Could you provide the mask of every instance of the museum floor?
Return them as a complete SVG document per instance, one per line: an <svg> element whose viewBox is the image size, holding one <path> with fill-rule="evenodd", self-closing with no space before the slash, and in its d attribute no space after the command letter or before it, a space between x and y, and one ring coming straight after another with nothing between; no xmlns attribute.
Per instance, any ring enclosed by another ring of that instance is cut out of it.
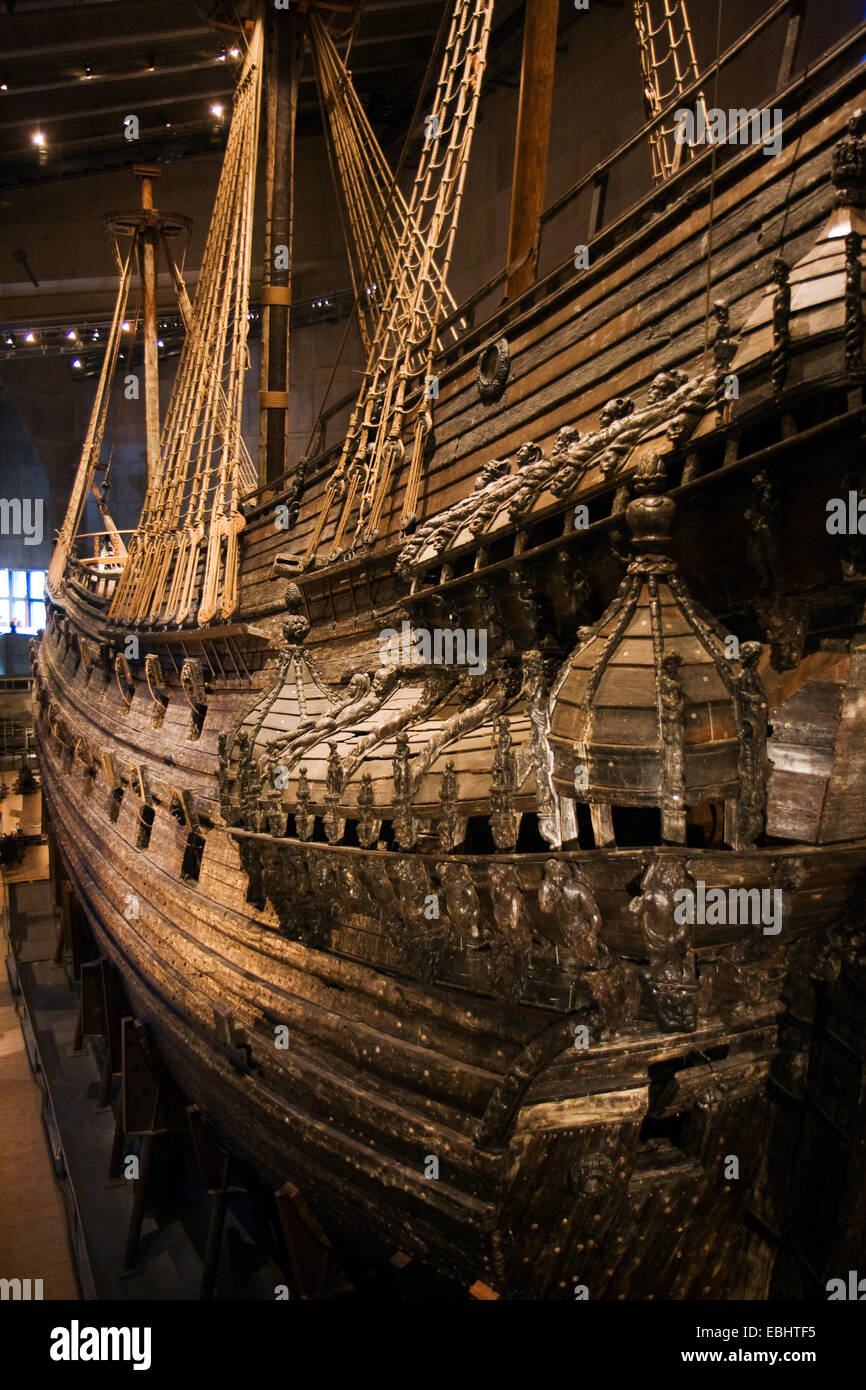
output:
<svg viewBox="0 0 866 1390"><path fill-rule="evenodd" d="M121 1271L134 1184L107 1180L115 1121L112 1107L97 1109L103 1051L99 1040L87 1038L79 1054L72 1053L79 997L68 954L56 965L57 917L45 843L27 846L22 863L2 868L6 969L0 973L0 1278L43 1279L43 1299L157 1300L198 1298L212 1202L202 1186L190 1145L174 1135L157 1145L140 1241L138 1267L131 1276ZM213 1297L233 1299L270 1299L284 1275L247 1232L257 1218L238 1196L227 1213ZM39 833L40 792L24 798L10 792L0 804L3 834L16 829ZM115 1081L110 1100L116 1110L119 1089Z"/></svg>
<svg viewBox="0 0 866 1390"><path fill-rule="evenodd" d="M69 1246L63 1196L55 1178L42 1120L45 1092L30 1064L24 1032L5 971L0 974L0 1194L0 1278L41 1279L44 1299L51 1300L79 1298L75 1270ZM24 875L34 873L45 882L47 856L44 845L30 848L23 864L10 875L4 873L3 894L39 887L39 883L28 883Z"/></svg>

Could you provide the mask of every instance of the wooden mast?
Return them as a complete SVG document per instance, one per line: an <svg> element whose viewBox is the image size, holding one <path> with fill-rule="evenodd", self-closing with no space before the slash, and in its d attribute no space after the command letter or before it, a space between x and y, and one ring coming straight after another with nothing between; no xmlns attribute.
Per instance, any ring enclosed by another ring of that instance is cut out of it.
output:
<svg viewBox="0 0 866 1390"><path fill-rule="evenodd" d="M153 205L153 180L161 175L156 166L139 165L134 167L134 172L141 180L141 215L139 242L139 251L143 299L143 341L144 345L147 484L149 489L155 485L159 471L160 451L160 428L157 329L157 265L160 222Z"/></svg>
<svg viewBox="0 0 866 1390"><path fill-rule="evenodd" d="M289 358L293 210L294 146L298 91L302 63L306 4L300 4L272 13L269 52L268 103L268 163L266 233L266 255L262 299L264 310L260 407L262 414L261 442L263 446L264 482L283 476L288 467Z"/></svg>
<svg viewBox="0 0 866 1390"><path fill-rule="evenodd" d="M539 232L545 194L559 8L559 0L527 0L526 13L507 257L507 265L521 262L506 283L506 299L516 297L533 282L537 273Z"/></svg>

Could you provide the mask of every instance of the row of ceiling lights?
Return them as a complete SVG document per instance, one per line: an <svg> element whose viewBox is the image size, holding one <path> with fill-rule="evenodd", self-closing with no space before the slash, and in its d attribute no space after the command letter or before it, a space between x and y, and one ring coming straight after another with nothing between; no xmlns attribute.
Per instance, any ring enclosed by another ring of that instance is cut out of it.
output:
<svg viewBox="0 0 866 1390"><path fill-rule="evenodd" d="M83 342L86 338L93 342L99 342L102 335L99 327L87 327L80 331L76 327L65 330L61 325L56 327L47 327L39 331L31 329L24 333L18 332L19 339L28 344L55 339L61 335L72 344ZM181 331L184 326L182 316L159 320L159 329L166 331ZM15 345L15 330L7 329L5 335L6 345ZM121 326L122 332L127 333L132 330L132 323L126 319ZM330 298L314 302L314 307L330 303ZM247 316L248 320L258 319L259 313L249 312Z"/></svg>
<svg viewBox="0 0 866 1390"><path fill-rule="evenodd" d="M104 336L97 327L80 330L73 328L66 330L61 327L54 329L20 331L6 330L2 337L5 348L15 350L21 346L46 348L54 344L59 345L60 354L76 353L84 348L89 351L93 345L101 345ZM159 329L174 341L184 331L183 318L177 317L159 321ZM76 355L71 362L72 370L82 371L88 364ZM121 326L122 333L131 333L133 324L125 320ZM247 316L249 321L256 322L261 318L260 313L250 311ZM166 346L166 339L159 337L156 346L163 350Z"/></svg>
<svg viewBox="0 0 866 1390"><path fill-rule="evenodd" d="M43 130L37 129L31 136L31 142L41 151L47 151L47 138ZM217 102L211 104L209 109L211 114L220 122L224 116L225 108L222 103ZM166 128L171 128L172 124L170 119L163 117L163 123Z"/></svg>
<svg viewBox="0 0 866 1390"><path fill-rule="evenodd" d="M94 350L99 352L104 336L98 327L87 327L81 330L59 326L38 331L31 329L26 332L7 329L0 336L0 342L13 352L23 345L27 348L38 347L43 351L51 347L62 355L77 353L83 350L88 352L88 361L74 355L70 364L73 371L80 372L93 365ZM159 330L167 335L157 339L157 347L165 350L167 345L170 351L178 351L178 343L185 330L182 317L159 320ZM310 308L321 310L336 307L334 296L321 296L309 301ZM249 311L247 317L251 324L257 324L262 318L261 311ZM131 333L133 324L125 320L121 326L122 333ZM6 351L1 354L7 358L12 352Z"/></svg>
<svg viewBox="0 0 866 1390"><path fill-rule="evenodd" d="M15 347L22 343L28 346L49 344L63 337L72 346L65 351L76 351L76 346L88 341L94 344L100 342L102 337L99 327L87 327L80 332L77 328L64 329L59 326L43 328L40 332L32 329L27 331L7 329L3 335L6 347ZM176 317L159 321L160 330L170 333L185 331L182 317ZM308 301L310 308L317 309L336 307L335 298L329 295L315 298ZM248 322L257 322L261 317L260 311L248 311L247 316ZM133 325L127 320L121 324L121 332L130 333ZM378 287L374 285L368 287L368 293L374 292ZM158 340L158 346L163 346L162 340Z"/></svg>
<svg viewBox="0 0 866 1390"><path fill-rule="evenodd" d="M240 56L240 49L236 45L228 49L222 46L214 61L225 62L230 58L237 60ZM91 81L100 74L95 74L91 65L86 63L80 80ZM148 55L146 71L155 71L157 66L155 56L152 52ZM0 92L6 92L10 90L9 78L5 76L0 83Z"/></svg>
<svg viewBox="0 0 866 1390"><path fill-rule="evenodd" d="M31 143L41 152L46 152L48 143L46 133L39 128L31 134ZM240 50L236 45L228 49L222 47L216 57L215 62L226 62L228 58L237 59L240 55ZM222 120L224 113L224 107L222 103L216 102L210 105L210 113L218 120ZM85 64L81 80L91 80L95 77L91 64ZM147 71L155 71L156 67L155 57L152 52L148 57ZM10 90L8 79L4 78L0 85L0 92L6 92ZM171 128L172 124L171 120L164 116L162 117L164 128Z"/></svg>
<svg viewBox="0 0 866 1390"><path fill-rule="evenodd" d="M95 344L100 342L102 337L99 328L88 329L81 332L74 328L65 331L61 328L56 330L49 329L38 332L31 329L24 333L7 330L4 336L5 346L15 348L21 343L28 346L37 345L45 346L62 335L72 346L66 351L73 351L85 341ZM165 331L180 331L183 327L182 318L160 322L160 328ZM121 327L124 333L130 333L133 327L129 321L124 321ZM164 345L161 339L157 341L160 347Z"/></svg>

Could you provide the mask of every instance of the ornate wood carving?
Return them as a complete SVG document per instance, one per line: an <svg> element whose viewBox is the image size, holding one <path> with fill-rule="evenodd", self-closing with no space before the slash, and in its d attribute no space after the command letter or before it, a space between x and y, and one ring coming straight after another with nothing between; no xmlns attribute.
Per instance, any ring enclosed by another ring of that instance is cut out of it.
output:
<svg viewBox="0 0 866 1390"><path fill-rule="evenodd" d="M594 1006L587 1002L582 1010L555 1021L532 1039L514 1061L491 1095L483 1115L476 1128L476 1145L485 1148L502 1147L507 1139L510 1125L531 1082L540 1071L560 1054L573 1045L575 1028L579 1025L593 1026Z"/></svg>
<svg viewBox="0 0 866 1390"><path fill-rule="evenodd" d="M804 606L795 600L785 598L777 592L769 601L755 603L755 612L762 624L771 648L772 665L778 671L794 670L802 659L807 633L807 612Z"/></svg>
<svg viewBox="0 0 866 1390"><path fill-rule="evenodd" d="M310 839L313 834L315 819L309 808L311 795L305 766L300 766L296 794L295 825L298 838L305 841Z"/></svg>
<svg viewBox="0 0 866 1390"><path fill-rule="evenodd" d="M402 939L402 910L400 901L387 871L374 856L363 857L358 866L359 875L373 905L376 917L392 942L398 946Z"/></svg>
<svg viewBox="0 0 866 1390"><path fill-rule="evenodd" d="M344 762L344 776L347 783L351 779L365 755L409 727L425 721L437 705L441 703L449 691L457 682L456 673L439 668L432 673L425 672L424 684L420 697L409 705L397 709L386 718L377 721L374 730L359 739L353 740L352 747Z"/></svg>
<svg viewBox="0 0 866 1390"><path fill-rule="evenodd" d="M866 112L858 108L851 115L847 124L848 133L836 143L833 153L833 181L835 188L834 202L837 207L866 208L866 141L863 137L866 132Z"/></svg>
<svg viewBox="0 0 866 1390"><path fill-rule="evenodd" d="M96 775L95 756L85 736L80 736L75 739L73 751L74 759L81 763L83 767L83 785L85 798L89 798L92 794Z"/></svg>
<svg viewBox="0 0 866 1390"><path fill-rule="evenodd" d="M490 792L491 810L489 819L492 834L497 847L502 850L512 850L516 845L522 813L516 808L517 780L515 763L509 726L507 718L498 718L495 723L493 772Z"/></svg>
<svg viewBox="0 0 866 1390"><path fill-rule="evenodd" d="M748 552L757 572L759 597L767 597L780 584L781 572L780 514L776 484L767 472L761 471L755 474L752 480L752 505L744 512L744 518L752 534L747 541Z"/></svg>
<svg viewBox="0 0 866 1390"><path fill-rule="evenodd" d="M327 854L308 850L305 856L285 845L278 845L262 841L257 852L259 860L257 883L263 896L271 903L280 921L281 929L293 939L317 949L323 949L329 944L335 907L340 902L338 881Z"/></svg>
<svg viewBox="0 0 866 1390"><path fill-rule="evenodd" d="M398 945L411 968L423 979L429 981L433 979L443 950L444 934L438 923L425 915L425 909L432 894L431 882L424 862L415 856L407 855L398 858L390 864L390 876L399 905L399 917L387 919L392 931L396 931Z"/></svg>
<svg viewBox="0 0 866 1390"><path fill-rule="evenodd" d="M361 777L357 800L358 810L358 817L356 831L360 844L367 849L377 842L381 826L381 817L377 817L374 812L374 796L372 778L370 772L364 772Z"/></svg>
<svg viewBox="0 0 866 1390"><path fill-rule="evenodd" d="M559 802L553 786L553 752L549 742L549 684L547 680L543 655L540 651L532 650L525 653L523 659L524 690L531 729L531 737L525 757L534 775L539 834L554 848L559 848L563 840ZM517 774L517 784L522 787L527 769L520 764Z"/></svg>
<svg viewBox="0 0 866 1390"><path fill-rule="evenodd" d="M602 946L596 968L586 970L581 980L598 1006L600 1022L600 1031L613 1036L631 1027L638 1015L641 999L641 982L637 967L629 960L617 958Z"/></svg>
<svg viewBox="0 0 866 1390"><path fill-rule="evenodd" d="M659 686L659 710L663 748L662 775L662 838L671 843L684 843L686 836L686 815L684 769L684 739L685 703L679 673L681 658L678 652L666 652L662 658Z"/></svg>
<svg viewBox="0 0 866 1390"><path fill-rule="evenodd" d="M463 841L466 831L466 818L457 815L457 782L453 761L449 760L446 765L439 793L440 809L437 831L440 850L446 854L455 849Z"/></svg>
<svg viewBox="0 0 866 1390"><path fill-rule="evenodd" d="M772 663L778 671L793 669L801 658L806 635L806 621L803 606L785 596L785 577L782 556L782 527L777 483L767 472L759 471L752 478L752 504L743 514L750 531L747 541L747 550L758 576L755 611L764 628L772 648Z"/></svg>
<svg viewBox="0 0 866 1390"><path fill-rule="evenodd" d="M691 889L692 882L683 859L672 856L658 856L651 859L641 879L641 893L631 901L630 910L638 918L649 957L646 978L660 1029L665 1032L694 1031L697 1026L697 986L691 945L691 927L684 921L678 922L675 917L677 889Z"/></svg>
<svg viewBox="0 0 866 1390"><path fill-rule="evenodd" d="M715 364L721 373L726 373L730 366L736 353L736 346L731 337L729 307L725 301L719 300L714 303L713 312L716 322L713 350Z"/></svg>
<svg viewBox="0 0 866 1390"><path fill-rule="evenodd" d="M437 864L436 870L444 897L448 920L462 947L464 940L474 944L481 940L479 925L481 905L468 865L462 862L446 860Z"/></svg>
<svg viewBox="0 0 866 1390"><path fill-rule="evenodd" d="M480 399L486 404L491 404L501 399L510 374L511 362L508 340L502 337L482 350L478 358L476 370L476 381Z"/></svg>
<svg viewBox="0 0 866 1390"><path fill-rule="evenodd" d="M395 837L400 848L409 849L414 845L418 837L419 827L412 813L412 802L413 786L408 735L402 731L397 734L395 742L396 746L392 762L395 810L393 822Z"/></svg>
<svg viewBox="0 0 866 1390"><path fill-rule="evenodd" d="M538 892L539 906L543 912L553 916L562 940L581 968L595 968L603 951L599 944L602 916L592 890L577 868L565 861L551 858L544 864L543 877Z"/></svg>
<svg viewBox="0 0 866 1390"><path fill-rule="evenodd" d="M837 980L845 967L860 972L866 964L866 913L863 908L866 901L866 873L859 878L850 895L840 919L827 928L810 971L814 978L830 982Z"/></svg>
<svg viewBox="0 0 866 1390"><path fill-rule="evenodd" d="M845 296L845 341L846 369L849 375L858 379L863 376L864 368L863 356L864 324L862 302L862 274L861 259L862 239L859 232L852 230L845 236L845 265L846 273Z"/></svg>
<svg viewBox="0 0 866 1390"><path fill-rule="evenodd" d="M596 1199L601 1198L612 1187L616 1174L616 1168L611 1158L605 1153L595 1153L586 1156L572 1165L569 1171L568 1180L569 1189L575 1197Z"/></svg>
<svg viewBox="0 0 866 1390"><path fill-rule="evenodd" d="M539 595L541 584L540 575L536 572L532 572L522 568L511 571L508 582L509 590L508 595L512 609L516 611L518 627L525 640L520 644L528 649L539 649L544 635L542 628L542 611Z"/></svg>
<svg viewBox="0 0 866 1390"><path fill-rule="evenodd" d="M762 653L761 645L756 642L744 642L740 650L740 667L738 701L738 712L740 792L736 807L736 849L751 846L763 831L765 822L767 782L769 774L769 761L767 753L768 705L757 671L757 665Z"/></svg>
<svg viewBox="0 0 866 1390"><path fill-rule="evenodd" d="M773 343L771 363L771 376L774 391L780 392L786 381L790 365L790 324L791 290L789 282L790 268L782 258L776 258L773 269L773 276L777 287L773 301Z"/></svg>
<svg viewBox="0 0 866 1390"><path fill-rule="evenodd" d="M505 998L516 1000L524 992L529 979L532 938L523 892L515 865L508 863L498 863L494 861L488 865L487 871L495 931L493 968L494 982L498 990Z"/></svg>
<svg viewBox="0 0 866 1390"><path fill-rule="evenodd" d="M398 572L410 576L417 561L431 552L441 556L465 527L479 537L499 510L507 507L513 519L523 516L543 489L548 487L558 496L569 496L592 466L598 464L605 475L613 476L622 467L643 435L666 423L669 439L681 447L719 391L721 372L717 365L710 374L692 381L679 371L660 372L650 386L645 405L638 411L629 397L617 397L607 402L600 414L599 429L583 437L574 427L563 427L548 458L544 458L534 443L518 456L518 472L512 472L508 463L494 459L478 477L473 493L419 526L398 557Z"/></svg>
<svg viewBox="0 0 866 1390"><path fill-rule="evenodd" d="M272 766L279 764L291 770L307 750L324 741L330 742L331 736L341 730L362 722L379 709L395 685L397 678L396 668L392 665L386 665L377 670L372 677L366 672L357 672L351 677L341 698L316 720L308 719L286 734L269 741L260 762ZM345 780L347 769L344 763L343 772Z"/></svg>
<svg viewBox="0 0 866 1390"><path fill-rule="evenodd" d="M329 843L337 843L342 838L345 828L345 816L339 815L339 809L343 786L343 772L336 742L330 742L329 749L327 780L327 789L325 795L325 811L323 822Z"/></svg>

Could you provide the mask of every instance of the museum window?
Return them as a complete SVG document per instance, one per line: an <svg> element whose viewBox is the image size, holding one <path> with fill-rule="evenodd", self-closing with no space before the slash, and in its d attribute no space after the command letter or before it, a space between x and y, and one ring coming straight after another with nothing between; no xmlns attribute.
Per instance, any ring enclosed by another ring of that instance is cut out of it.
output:
<svg viewBox="0 0 866 1390"><path fill-rule="evenodd" d="M11 632L11 625L15 623L15 630L20 633L34 634L45 626L46 617L45 596L45 584L46 572L41 570L16 570L0 569L0 632Z"/></svg>

